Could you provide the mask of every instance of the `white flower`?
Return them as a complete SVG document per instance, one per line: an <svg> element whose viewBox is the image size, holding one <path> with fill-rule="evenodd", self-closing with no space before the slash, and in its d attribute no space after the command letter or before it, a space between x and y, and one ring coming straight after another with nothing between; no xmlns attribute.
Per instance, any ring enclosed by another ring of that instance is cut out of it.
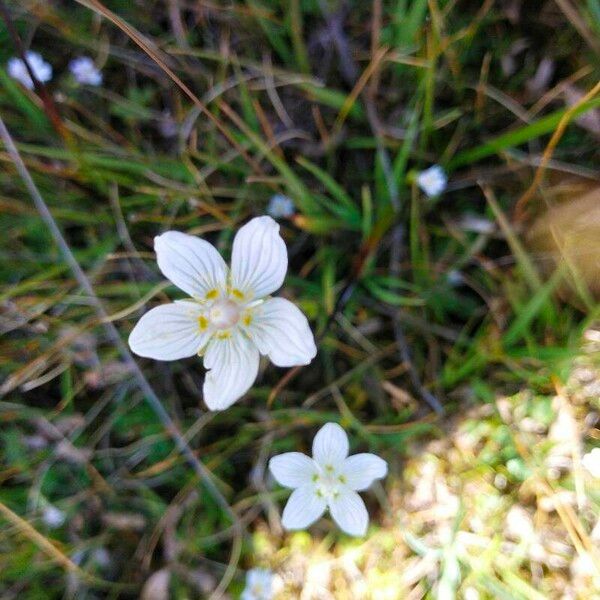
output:
<svg viewBox="0 0 600 600"><path fill-rule="evenodd" d="M304 529L320 518L327 508L340 528L349 535L362 536L366 533L369 518L364 502L357 493L370 487L374 480L384 478L387 473L387 463L376 455L368 453L359 454L348 457L349 447L348 437L342 428L334 423L327 423L318 432L313 440L312 458L298 452L290 452L271 458L269 468L274 477L282 486L294 489L283 511L282 523L285 528L291 530Z"/></svg>
<svg viewBox="0 0 600 600"><path fill-rule="evenodd" d="M240 597L240 600L271 600L273 597L273 576L272 572L266 569L255 568L247 572L246 577L246 586Z"/></svg>
<svg viewBox="0 0 600 600"><path fill-rule="evenodd" d="M496 224L488 219L471 214L467 214L462 217L458 223L458 226L464 230L482 234L491 234L496 230Z"/></svg>
<svg viewBox="0 0 600 600"><path fill-rule="evenodd" d="M103 547L100 547L93 550L91 554L92 559L99 567L105 568L109 566L111 562L110 554L107 549Z"/></svg>
<svg viewBox="0 0 600 600"><path fill-rule="evenodd" d="M267 355L275 365L282 367L309 364L316 354L314 338L305 315L290 300L268 297L282 285L287 269L287 252L285 244L279 233L279 225L268 216L253 218L237 232L233 244L231 270L214 247L202 239L175 231L169 231L155 238L154 244L159 268L168 279L192 298L154 308L141 317L128 338L130 347L138 355L159 360L176 360L197 355L204 355L204 366L208 369L203 388L205 402L211 410L225 410L246 393L257 377L260 354Z"/></svg>
<svg viewBox="0 0 600 600"><path fill-rule="evenodd" d="M177 122L169 110L165 108L158 119L158 129L161 135L165 138L172 138L178 135L179 128Z"/></svg>
<svg viewBox="0 0 600 600"><path fill-rule="evenodd" d="M433 166L419 173L416 179L417 184L428 197L434 197L439 195L446 189L447 181L447 177L442 167L438 165L433 165Z"/></svg>
<svg viewBox="0 0 600 600"><path fill-rule="evenodd" d="M87 84L93 86L98 86L102 84L102 74L90 57L83 56L71 60L69 64L69 69L77 82L81 84Z"/></svg>
<svg viewBox="0 0 600 600"><path fill-rule="evenodd" d="M282 194L274 194L270 200L267 209L267 213L272 217L276 219L283 218L288 218L294 215L295 211L295 206L292 199Z"/></svg>
<svg viewBox="0 0 600 600"><path fill-rule="evenodd" d="M66 517L65 513L60 510L52 505L47 505L44 509L42 515L42 520L47 527L52 528L56 528L60 527L64 524Z"/></svg>
<svg viewBox="0 0 600 600"><path fill-rule="evenodd" d="M600 478L600 447L596 447L582 457L582 465L592 476L596 478Z"/></svg>
<svg viewBox="0 0 600 600"><path fill-rule="evenodd" d="M45 62L39 53L32 51L26 51L26 58L35 76L39 81L44 83L51 80L52 76L52 67L49 63ZM9 75L18 81L27 88L31 90L34 88L34 84L30 76L26 66L23 60L19 58L13 57L7 62L7 70Z"/></svg>

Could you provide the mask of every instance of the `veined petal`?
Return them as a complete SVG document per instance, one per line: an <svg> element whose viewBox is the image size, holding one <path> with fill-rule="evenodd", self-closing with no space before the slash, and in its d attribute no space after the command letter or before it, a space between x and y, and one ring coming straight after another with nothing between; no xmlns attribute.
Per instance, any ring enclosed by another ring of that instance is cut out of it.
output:
<svg viewBox="0 0 600 600"><path fill-rule="evenodd" d="M201 329L199 319L202 314L201 306L191 302L181 302L162 305L152 309L141 317L130 334L128 342L132 351L139 356L165 361L182 359L197 354L209 339L210 333Z"/></svg>
<svg viewBox="0 0 600 600"><path fill-rule="evenodd" d="M255 309L248 330L249 334L256 344L261 354L268 355L271 361L277 366L284 367L309 364L315 356L317 351L313 335L306 317L293 303L283 298L270 298Z"/></svg>
<svg viewBox="0 0 600 600"><path fill-rule="evenodd" d="M349 449L348 437L342 428L337 423L327 423L318 431L313 441L313 449L312 447L313 458L320 466L324 467L330 465L335 467L340 465L348 455Z"/></svg>
<svg viewBox="0 0 600 600"><path fill-rule="evenodd" d="M346 533L353 536L364 536L367 530L369 519L368 513L365 504L359 495L355 491L348 490L341 493L329 502L329 509L334 520L340 528Z"/></svg>
<svg viewBox="0 0 600 600"><path fill-rule="evenodd" d="M304 529L316 521L324 512L327 505L325 499L317 495L315 488L311 485L305 485L293 491L289 498L282 515L282 524L285 529L292 530Z"/></svg>
<svg viewBox="0 0 600 600"><path fill-rule="evenodd" d="M217 336L213 337L208 345L204 358L204 365L208 370L206 374L203 389L205 403L210 410L223 410L227 408L244 395L254 382L257 376L259 363L259 353L256 345L239 331L233 331L228 337L221 339Z"/></svg>
<svg viewBox="0 0 600 600"><path fill-rule="evenodd" d="M199 299L205 299L207 294L215 290L220 291L225 289L228 269L226 264L216 249L209 243L197 237L176 231L168 231L154 238L154 247L156 252L158 266L165 277L190 296Z"/></svg>
<svg viewBox="0 0 600 600"><path fill-rule="evenodd" d="M231 273L231 286L246 295L247 299L264 297L281 287L287 270L288 259L286 246L279 233L279 226L270 216L262 216L251 220L239 230L234 239L232 252Z"/></svg>
<svg viewBox="0 0 600 600"><path fill-rule="evenodd" d="M365 490L370 487L374 480L386 477L388 468L386 461L375 455L370 453L361 453L346 458L341 467L341 473L345 478L347 486L351 489L357 491Z"/></svg>
<svg viewBox="0 0 600 600"><path fill-rule="evenodd" d="M285 487L292 488L297 488L311 483L313 477L317 472L317 468L313 459L299 452L289 452L271 458L269 462L269 469L279 484Z"/></svg>

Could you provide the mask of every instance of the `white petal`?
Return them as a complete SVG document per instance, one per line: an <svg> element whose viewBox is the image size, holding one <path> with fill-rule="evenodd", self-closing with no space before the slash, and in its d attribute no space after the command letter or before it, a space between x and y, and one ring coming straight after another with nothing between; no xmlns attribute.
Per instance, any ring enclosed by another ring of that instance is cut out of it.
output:
<svg viewBox="0 0 600 600"><path fill-rule="evenodd" d="M227 266L217 250L209 243L197 237L175 231L169 231L159 236L155 237L154 242L158 265L162 273L174 284L190 296L200 299L204 299L207 293L216 290L225 290L227 275Z"/></svg>
<svg viewBox="0 0 600 600"><path fill-rule="evenodd" d="M588 453L583 456L581 462L583 466L592 476L596 478L600 478L600 447L596 447Z"/></svg>
<svg viewBox="0 0 600 600"><path fill-rule="evenodd" d="M353 491L347 490L329 502L329 507L331 515L340 528L346 533L353 536L364 536L367 530L369 519L367 510L363 501L357 493Z"/></svg>
<svg viewBox="0 0 600 600"><path fill-rule="evenodd" d="M246 575L246 586L250 588L257 586L261 586L265 591L270 591L272 586L272 582L273 576L272 572L266 569L259 568L255 568L248 571Z"/></svg>
<svg viewBox="0 0 600 600"><path fill-rule="evenodd" d="M313 475L317 473L317 468L313 459L299 452L289 452L271 458L269 462L269 469L279 484L289 488L297 488L311 483Z"/></svg>
<svg viewBox="0 0 600 600"><path fill-rule="evenodd" d="M279 226L270 216L261 216L253 219L241 228L236 235L233 244L231 270L231 279L232 287L244 293L249 298L261 298L277 290L282 284L286 273L288 261L285 243L279 234Z"/></svg>
<svg viewBox="0 0 600 600"><path fill-rule="evenodd" d="M142 316L131 332L128 340L131 350L137 355L158 360L176 360L192 356L198 353L209 339L210 332L200 330L199 319L203 309L195 303L189 302L180 302L162 305L154 308Z"/></svg>
<svg viewBox="0 0 600 600"><path fill-rule="evenodd" d="M287 367L298 365L307 365L315 356L317 351L313 335L306 317L292 302L282 298L271 298L256 308L252 314L252 320L248 328L248 333L255 342L261 354L267 355L276 366Z"/></svg>
<svg viewBox="0 0 600 600"><path fill-rule="evenodd" d="M271 600L275 595L274 585L275 583L275 575L268 569L255 568L247 572L246 579L246 586L240 597L240 600Z"/></svg>
<svg viewBox="0 0 600 600"><path fill-rule="evenodd" d="M362 453L351 456L344 461L341 470L341 474L345 477L347 486L351 489L357 491L364 490L371 486L374 480L384 478L387 474L387 462L375 455L370 453Z"/></svg>
<svg viewBox="0 0 600 600"><path fill-rule="evenodd" d="M230 337L223 339L213 338L208 345L204 359L204 366L209 370L206 374L203 389L205 403L210 410L223 410L227 408L244 395L254 382L257 376L259 363L259 353L257 347L245 336L239 331L233 331Z"/></svg>
<svg viewBox="0 0 600 600"><path fill-rule="evenodd" d="M314 486L308 485L294 490L290 496L283 512L282 519L282 524L285 529L292 530L304 529L316 521L324 512L326 508L326 501L321 497L317 495Z"/></svg>
<svg viewBox="0 0 600 600"><path fill-rule="evenodd" d="M44 83L49 81L52 77L52 68L50 64L44 61L42 57L39 53L33 52L27 52L27 58L33 71L35 75L38 80Z"/></svg>
<svg viewBox="0 0 600 600"><path fill-rule="evenodd" d="M24 62L20 58L13 57L8 61L7 66L7 70L9 75L13 78L17 80L28 89L32 90L34 87L33 81L30 76Z"/></svg>
<svg viewBox="0 0 600 600"><path fill-rule="evenodd" d="M313 441L313 446L312 450L314 459L320 466L330 465L335 467L340 465L348 455L349 449L348 437L342 428L337 423L326 423L317 433Z"/></svg>

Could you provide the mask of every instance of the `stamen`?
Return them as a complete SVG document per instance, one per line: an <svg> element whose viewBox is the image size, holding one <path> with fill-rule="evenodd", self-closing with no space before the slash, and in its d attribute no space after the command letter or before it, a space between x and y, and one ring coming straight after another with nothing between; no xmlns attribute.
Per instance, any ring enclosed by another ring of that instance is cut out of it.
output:
<svg viewBox="0 0 600 600"><path fill-rule="evenodd" d="M341 492L341 487L345 484L346 480L345 476L337 473L335 467L332 465L323 465L321 473L313 474L312 481L315 485L315 492L319 498L332 499L337 498Z"/></svg>
<svg viewBox="0 0 600 600"><path fill-rule="evenodd" d="M205 331L207 329L209 322L207 318L203 315L202 315L198 317L198 322L199 328L201 331Z"/></svg>

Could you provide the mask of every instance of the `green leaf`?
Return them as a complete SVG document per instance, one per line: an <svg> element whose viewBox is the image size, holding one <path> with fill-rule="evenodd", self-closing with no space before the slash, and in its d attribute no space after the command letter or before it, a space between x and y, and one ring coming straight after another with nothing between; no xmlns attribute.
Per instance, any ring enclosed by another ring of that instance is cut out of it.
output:
<svg viewBox="0 0 600 600"><path fill-rule="evenodd" d="M506 149L515 147L542 136L553 132L569 108L565 108L554 112L532 123L495 137L481 145L471 149L460 152L447 164L448 171L471 164L481 159L501 152ZM600 96L580 106L574 113L573 118L582 115L590 110L600 107Z"/></svg>
<svg viewBox="0 0 600 600"><path fill-rule="evenodd" d="M521 339L528 333L529 325L551 300L552 295L563 278L564 272L564 268L559 268L545 284L540 287L530 300L519 312L515 320L503 336L503 341L506 346L511 346Z"/></svg>

